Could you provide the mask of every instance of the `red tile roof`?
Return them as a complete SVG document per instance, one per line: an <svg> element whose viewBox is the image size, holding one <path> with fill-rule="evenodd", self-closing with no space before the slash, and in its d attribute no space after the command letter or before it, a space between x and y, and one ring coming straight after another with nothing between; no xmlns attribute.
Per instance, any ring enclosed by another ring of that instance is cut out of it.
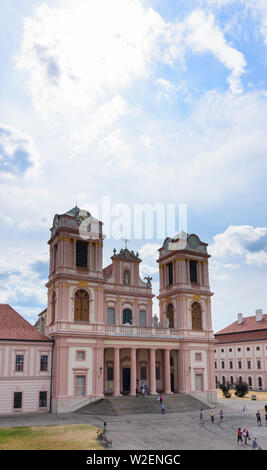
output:
<svg viewBox="0 0 267 470"><path fill-rule="evenodd" d="M214 334L215 338L218 335L223 335L237 333L242 333L250 331L260 332L258 331L267 329L267 314L263 314L262 319L261 321L256 321L256 316L244 317L242 323L238 325L238 321L236 321L225 328L221 330Z"/></svg>
<svg viewBox="0 0 267 470"><path fill-rule="evenodd" d="M20 315L11 307L7 304L0 304L0 340L12 340L45 341L52 341L52 339L39 332L39 331Z"/></svg>

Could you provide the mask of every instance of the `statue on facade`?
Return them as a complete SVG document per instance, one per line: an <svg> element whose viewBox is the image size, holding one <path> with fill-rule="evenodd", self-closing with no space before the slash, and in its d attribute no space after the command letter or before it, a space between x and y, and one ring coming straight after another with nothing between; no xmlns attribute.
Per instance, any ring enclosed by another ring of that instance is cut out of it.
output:
<svg viewBox="0 0 267 470"><path fill-rule="evenodd" d="M151 283L152 277L148 276L147 276L143 279L147 280L147 286L148 288L151 287Z"/></svg>

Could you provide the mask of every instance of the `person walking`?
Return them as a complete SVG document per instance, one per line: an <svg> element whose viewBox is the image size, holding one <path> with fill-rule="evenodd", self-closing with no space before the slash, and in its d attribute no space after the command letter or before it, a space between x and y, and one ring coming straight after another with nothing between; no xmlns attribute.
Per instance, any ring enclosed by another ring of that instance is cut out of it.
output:
<svg viewBox="0 0 267 470"><path fill-rule="evenodd" d="M245 404L244 403L243 412L245 415L247 412L247 408Z"/></svg>
<svg viewBox="0 0 267 470"><path fill-rule="evenodd" d="M160 398L160 404L162 404L163 400L163 396L161 394L159 398Z"/></svg>
<svg viewBox="0 0 267 470"><path fill-rule="evenodd" d="M253 440L252 447L253 449L257 449L258 447L258 443L256 435Z"/></svg>
<svg viewBox="0 0 267 470"><path fill-rule="evenodd" d="M240 427L239 427L237 431L237 443L238 445L239 441L242 443L243 443L242 436L242 431Z"/></svg>
<svg viewBox="0 0 267 470"><path fill-rule="evenodd" d="M220 410L220 422L223 422L223 410Z"/></svg>
<svg viewBox="0 0 267 470"><path fill-rule="evenodd" d="M243 430L244 444L245 445L247 445L247 442L249 438L249 432L247 426L245 426Z"/></svg>
<svg viewBox="0 0 267 470"><path fill-rule="evenodd" d="M212 409L210 413L211 422L214 423L214 412Z"/></svg>
<svg viewBox="0 0 267 470"><path fill-rule="evenodd" d="M261 421L261 417L259 409L256 414L257 421L257 425L260 426L262 426Z"/></svg>
<svg viewBox="0 0 267 470"><path fill-rule="evenodd" d="M165 414L165 404L163 403L161 403L161 414Z"/></svg>
<svg viewBox="0 0 267 470"><path fill-rule="evenodd" d="M202 407L200 410L200 423L203 424L204 420L203 421L204 417L204 411Z"/></svg>

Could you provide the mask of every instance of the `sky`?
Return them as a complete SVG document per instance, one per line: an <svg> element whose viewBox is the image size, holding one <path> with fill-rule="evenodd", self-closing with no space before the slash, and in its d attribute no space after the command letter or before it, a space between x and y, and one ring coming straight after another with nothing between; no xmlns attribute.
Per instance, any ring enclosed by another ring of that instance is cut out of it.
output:
<svg viewBox="0 0 267 470"><path fill-rule="evenodd" d="M72 0L0 0L0 239L0 302L9 304L32 323L36 321L38 313L46 307L47 295L45 285L48 273L48 241L54 215L64 213L77 205L103 220L107 235L104 246L104 266L109 264L113 248L125 247L122 238L127 237L129 250L139 251L142 260L141 277L152 275L153 294L158 295L157 251L166 236L174 236L179 230L179 206L187 206L187 232L196 234L209 245L213 328L215 332L236 320L239 311L248 317L261 307L266 314L267 243L266 199L267 153L267 2L263 0L103 0L96 1ZM134 235L134 213L136 207L146 204L163 207L167 219L168 207L175 207L175 224L164 224L164 233ZM122 227L126 216L132 221L132 229L126 235ZM158 314L158 303L155 296L153 310ZM108 231L108 215L113 229Z"/></svg>

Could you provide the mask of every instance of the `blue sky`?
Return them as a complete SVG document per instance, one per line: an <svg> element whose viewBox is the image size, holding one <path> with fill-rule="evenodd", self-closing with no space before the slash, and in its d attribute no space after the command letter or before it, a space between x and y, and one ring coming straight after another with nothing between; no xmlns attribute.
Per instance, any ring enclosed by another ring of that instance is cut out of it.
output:
<svg viewBox="0 0 267 470"><path fill-rule="evenodd" d="M267 156L266 130L267 122L267 3L263 0L113 0L99 0L95 2L63 0L39 1L0 0L0 182L1 186L0 233L2 252L0 259L0 301L9 303L33 323L46 303L46 288L49 230L55 213L63 213L77 204L84 209L100 207L103 195L109 197L115 214L116 204L125 204L132 212L135 204L188 204L188 233L196 233L208 243L211 255L210 282L214 294L212 303L213 329L217 331L236 319L238 311L251 316L258 307L267 312L266 292L267 258L266 188ZM158 293L158 276L155 258L162 241L155 234L149 239L131 239L128 248L139 251L143 259L142 276L152 274L154 294ZM104 261L107 265L114 246L119 249L122 244L120 238L105 241Z"/></svg>

